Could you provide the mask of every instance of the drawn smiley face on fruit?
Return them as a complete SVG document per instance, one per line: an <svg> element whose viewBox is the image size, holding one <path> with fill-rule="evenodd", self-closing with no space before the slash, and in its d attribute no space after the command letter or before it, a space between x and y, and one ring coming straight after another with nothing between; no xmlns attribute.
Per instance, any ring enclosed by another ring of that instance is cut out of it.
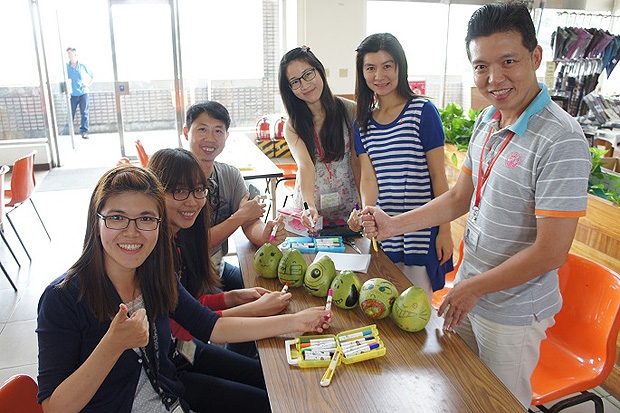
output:
<svg viewBox="0 0 620 413"><path fill-rule="evenodd" d="M254 268L259 276L266 278L276 278L278 274L277 273L278 266L283 254L276 246L270 243L266 243L256 251L254 259Z"/></svg>
<svg viewBox="0 0 620 413"><path fill-rule="evenodd" d="M375 319L381 319L387 317L390 313L394 302L398 296L398 292L395 286L390 281L380 278L373 278L366 281L362 286L360 294L360 306L368 317Z"/></svg>

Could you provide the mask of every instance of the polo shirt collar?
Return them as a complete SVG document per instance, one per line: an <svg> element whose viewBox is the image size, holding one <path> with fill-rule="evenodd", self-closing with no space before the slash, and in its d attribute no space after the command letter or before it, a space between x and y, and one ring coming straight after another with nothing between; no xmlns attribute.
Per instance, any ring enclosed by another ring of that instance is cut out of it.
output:
<svg viewBox="0 0 620 413"><path fill-rule="evenodd" d="M507 128L520 136L525 133L527 129L527 125L531 116L539 112L549 103L551 99L546 86L544 83L539 82L540 92L521 115L515 123ZM483 117L482 122L487 123L492 120L496 119L500 116L496 108L492 106Z"/></svg>

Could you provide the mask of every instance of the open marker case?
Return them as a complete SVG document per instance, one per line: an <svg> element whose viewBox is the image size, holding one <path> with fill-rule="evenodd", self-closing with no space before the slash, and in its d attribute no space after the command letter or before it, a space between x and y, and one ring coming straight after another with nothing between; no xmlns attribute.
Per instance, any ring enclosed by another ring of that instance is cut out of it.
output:
<svg viewBox="0 0 620 413"><path fill-rule="evenodd" d="M345 245L341 236L331 236L327 237L287 237L280 247L282 249L289 249L293 248L298 250L302 253L315 253L320 251L325 252L345 252Z"/></svg>
<svg viewBox="0 0 620 413"><path fill-rule="evenodd" d="M340 361L345 364L349 364L384 356L386 349L380 337L377 327L373 324L371 325L341 332L336 335L318 335L300 336L290 340L285 340L285 345L287 360L289 364L304 368L321 367L327 367L330 363L330 359L322 360L305 360L303 354L301 344L301 340L334 338L336 342L336 350L342 352L340 338L351 334L371 331L372 336L379 346L376 348L363 353L358 354L348 357L340 357Z"/></svg>

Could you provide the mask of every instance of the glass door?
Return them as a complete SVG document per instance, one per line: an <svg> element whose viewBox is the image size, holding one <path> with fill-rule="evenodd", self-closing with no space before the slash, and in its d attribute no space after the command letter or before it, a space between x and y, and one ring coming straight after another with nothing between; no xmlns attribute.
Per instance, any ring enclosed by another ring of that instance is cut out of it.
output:
<svg viewBox="0 0 620 413"><path fill-rule="evenodd" d="M176 5L174 0L109 0L109 18L114 80L114 94L120 144L121 155L131 157L136 155L135 141L139 139L149 154L163 147L181 146L183 102L179 55Z"/></svg>

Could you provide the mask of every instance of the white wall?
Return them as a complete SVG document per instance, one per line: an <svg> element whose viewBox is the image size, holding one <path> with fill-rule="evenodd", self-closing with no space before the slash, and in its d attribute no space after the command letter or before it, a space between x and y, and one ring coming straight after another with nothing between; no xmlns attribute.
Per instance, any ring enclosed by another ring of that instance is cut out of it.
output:
<svg viewBox="0 0 620 413"><path fill-rule="evenodd" d="M287 26L287 38L285 43L288 51L295 46L308 45L325 67L328 72L328 81L333 94L353 94L355 85L355 49L364 38L366 33L366 0L293 0L296 4L288 6L293 1L287 1L287 13L297 12L297 29ZM287 19L288 24L292 19Z"/></svg>

